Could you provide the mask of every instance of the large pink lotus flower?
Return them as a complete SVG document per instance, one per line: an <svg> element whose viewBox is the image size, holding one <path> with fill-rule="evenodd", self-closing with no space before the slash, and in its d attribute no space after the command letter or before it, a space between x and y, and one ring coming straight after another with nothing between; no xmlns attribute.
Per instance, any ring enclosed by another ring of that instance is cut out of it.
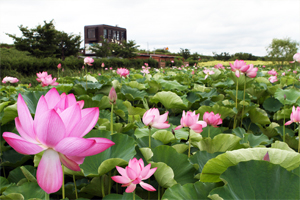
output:
<svg viewBox="0 0 300 200"><path fill-rule="evenodd" d="M268 74L273 76L277 76L277 74L278 74L276 70L272 69L273 70L268 71Z"/></svg>
<svg viewBox="0 0 300 200"><path fill-rule="evenodd" d="M113 176L111 177L114 181L118 183L123 184L122 187L127 187L125 191L127 193L131 193L136 189L136 185L140 183L140 186L146 190L151 191L156 191L156 189L152 186L151 185L144 182L141 180L145 180L151 177L155 172L157 168L157 167L150 169L151 165L152 164L148 164L148 165L144 167L144 163L142 159L136 160L138 159L134 158L129 160L129 164L127 165L125 169L118 166L116 166L117 171L122 175L120 176Z"/></svg>
<svg viewBox="0 0 300 200"><path fill-rule="evenodd" d="M130 73L128 69L124 68L118 68L117 70L117 74L119 74L121 78L122 77L127 77L128 74L129 76L129 72Z"/></svg>
<svg viewBox="0 0 300 200"><path fill-rule="evenodd" d="M59 84L57 81L56 83L56 79L58 78L53 78L52 80L52 76L51 74L45 77L41 78L41 83L42 87L44 87L50 85L55 86Z"/></svg>
<svg viewBox="0 0 300 200"><path fill-rule="evenodd" d="M90 66L92 66L92 64L94 61L94 59L89 57L85 57L84 62L84 64L86 64Z"/></svg>
<svg viewBox="0 0 300 200"><path fill-rule="evenodd" d="M299 62L300 64L300 53L296 53L293 57L293 61L290 61L290 63Z"/></svg>
<svg viewBox="0 0 300 200"><path fill-rule="evenodd" d="M278 81L277 76L272 76L267 79L272 83L277 82Z"/></svg>
<svg viewBox="0 0 300 200"><path fill-rule="evenodd" d="M204 121L209 125L213 126L214 127L218 127L216 126L222 124L222 119L220 115L218 114L215 115L213 112L205 112L203 116L203 121Z"/></svg>
<svg viewBox="0 0 300 200"><path fill-rule="evenodd" d="M4 84L8 82L11 83L16 83L20 81L16 78L14 77L12 77L7 76L3 78L2 83L4 83Z"/></svg>
<svg viewBox="0 0 300 200"><path fill-rule="evenodd" d="M160 115L159 110L156 108L152 108L148 110L144 113L142 120L145 125L151 127L159 129L165 129L170 127L170 123L169 125L167 120L166 122L168 115L168 111L162 115Z"/></svg>
<svg viewBox="0 0 300 200"><path fill-rule="evenodd" d="M240 72L243 73L244 73L249 69L249 65L245 64L247 63L242 60L236 60L234 63L234 64L229 63L232 71L235 72L236 77L240 77Z"/></svg>
<svg viewBox="0 0 300 200"><path fill-rule="evenodd" d="M219 69L225 69L225 67L221 64L220 63L216 65L215 64L214 68Z"/></svg>
<svg viewBox="0 0 300 200"><path fill-rule="evenodd" d="M245 75L251 78L255 78L257 74L258 69L256 66L255 69L253 64L250 64L248 69L245 73Z"/></svg>
<svg viewBox="0 0 300 200"><path fill-rule="evenodd" d="M298 108L296 110L295 106L293 106L292 112L290 116L290 120L285 123L285 125L289 125L294 122L299 123L300 123L300 107L296 107Z"/></svg>
<svg viewBox="0 0 300 200"><path fill-rule="evenodd" d="M38 153L44 151L43 155L38 166L36 175L38 184L45 192L50 193L56 192L62 187L63 175L61 163L68 168L75 171L80 171L79 164L83 163L85 157L97 154L105 150L115 144L111 140L104 138L83 138L95 125L99 116L99 107L82 109L83 105L83 101L77 102L73 94L66 95L64 92L61 96L54 87L44 96L41 96L37 105L34 121L28 108L20 93L17 102L18 117L15 118L16 127L20 136L14 133L8 132L3 132L3 137L9 145L21 154L29 155L33 155Z"/></svg>
<svg viewBox="0 0 300 200"><path fill-rule="evenodd" d="M200 116L200 114L195 115L195 111L192 112L188 110L186 114L184 110L182 116L180 123L182 123L174 129L177 130L178 130L184 127L188 127L197 133L201 133L203 130L201 129L207 126L207 123L204 121L198 121Z"/></svg>
<svg viewBox="0 0 300 200"><path fill-rule="evenodd" d="M38 78L35 79L39 82L42 82L42 78L44 78L48 76L48 73L43 71L41 74L41 72L37 73L36 74Z"/></svg>
<svg viewBox="0 0 300 200"><path fill-rule="evenodd" d="M206 74L205 79L210 75L214 74L215 72L211 70L207 69L204 69L206 70L202 70L204 71L202 72Z"/></svg>

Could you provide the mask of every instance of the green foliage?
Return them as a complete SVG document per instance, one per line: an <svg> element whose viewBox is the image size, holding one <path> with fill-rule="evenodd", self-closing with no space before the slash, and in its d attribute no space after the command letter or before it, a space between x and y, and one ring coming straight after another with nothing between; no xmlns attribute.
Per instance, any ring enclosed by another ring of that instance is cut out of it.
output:
<svg viewBox="0 0 300 200"><path fill-rule="evenodd" d="M20 25L19 28L22 33L22 37L18 37L14 35L7 33L6 34L13 39L16 49L23 51L28 51L32 55L36 57L42 58L49 57L61 57L63 61L66 56L77 55L79 51L81 40L80 35L76 35L72 34L68 35L67 33L56 30L52 19L48 24L45 20L43 26L41 25L36 26L36 28L28 29L29 28L22 25Z"/></svg>
<svg viewBox="0 0 300 200"><path fill-rule="evenodd" d="M189 49L185 49L181 48L180 51L179 55L181 55L184 59L188 59L190 56L190 50Z"/></svg>
<svg viewBox="0 0 300 200"><path fill-rule="evenodd" d="M296 51L299 49L296 47L300 44L295 41L293 41L289 38L279 39L275 38L271 41L273 42L266 48L269 57L271 58L274 63L276 62L281 64L282 66L285 62L292 61L293 59L293 55L298 52Z"/></svg>

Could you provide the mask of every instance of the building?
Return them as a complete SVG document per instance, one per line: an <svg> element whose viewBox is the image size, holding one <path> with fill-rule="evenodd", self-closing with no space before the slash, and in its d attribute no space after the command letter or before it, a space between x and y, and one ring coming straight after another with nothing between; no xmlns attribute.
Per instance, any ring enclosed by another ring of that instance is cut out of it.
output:
<svg viewBox="0 0 300 200"><path fill-rule="evenodd" d="M174 61L175 57L175 56L166 55L162 54L145 54L137 53L137 55L136 59L147 59L151 58L157 61L158 61L159 65L159 67L165 67L165 62L168 61Z"/></svg>
<svg viewBox="0 0 300 200"><path fill-rule="evenodd" d="M84 27L84 44L85 48L84 55L89 56L95 55L90 49L89 51L89 47L93 45L93 43L98 43L101 47L103 39L105 39L109 41L110 42L121 44L123 40L127 41L127 32L125 28L122 28L117 26L113 26L102 24L100 25L88 25Z"/></svg>

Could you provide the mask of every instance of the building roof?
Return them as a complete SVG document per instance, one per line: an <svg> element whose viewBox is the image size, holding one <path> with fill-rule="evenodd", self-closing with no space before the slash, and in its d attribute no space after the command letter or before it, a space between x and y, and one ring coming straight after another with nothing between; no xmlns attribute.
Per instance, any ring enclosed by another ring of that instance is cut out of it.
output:
<svg viewBox="0 0 300 200"><path fill-rule="evenodd" d="M151 57L149 56L153 57L157 57L170 58L175 58L175 56L160 54L148 54L136 53L140 56Z"/></svg>

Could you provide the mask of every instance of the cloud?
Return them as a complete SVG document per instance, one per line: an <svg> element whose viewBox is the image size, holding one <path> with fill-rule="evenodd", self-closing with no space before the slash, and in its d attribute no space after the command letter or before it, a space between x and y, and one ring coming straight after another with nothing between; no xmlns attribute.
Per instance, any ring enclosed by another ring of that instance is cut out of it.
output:
<svg viewBox="0 0 300 200"><path fill-rule="evenodd" d="M300 28L300 17L299 13L300 1L296 0L287 0L283 1L277 0L212 0L208 1L200 0L129 0L125 1L121 0L87 0L83 1L77 0L66 0L62 1L54 0L42 0L38 1L30 0L17 0L13 1L0 1L0 25L1 29L0 36L0 43L14 43L5 33L9 33L21 36L18 26L22 24L31 28L43 23L44 19L48 22L53 19L57 30L81 35L83 40L84 25L100 24L117 25L127 29L128 40L135 40L142 50L149 48L151 50L168 46L171 52L179 52L180 48L186 48L193 52L211 55L213 51L218 53L227 52L233 54L237 52L245 52L260 56L266 55L266 47L271 43L273 38L282 39L288 37L299 42Z"/></svg>

